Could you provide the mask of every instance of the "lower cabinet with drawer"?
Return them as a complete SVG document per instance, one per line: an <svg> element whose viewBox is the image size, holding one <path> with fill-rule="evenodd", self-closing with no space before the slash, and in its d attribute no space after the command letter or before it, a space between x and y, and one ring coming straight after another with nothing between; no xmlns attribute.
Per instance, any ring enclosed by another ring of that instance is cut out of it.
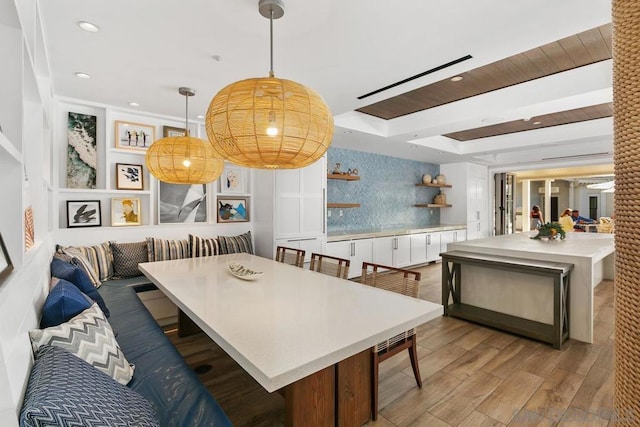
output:
<svg viewBox="0 0 640 427"><path fill-rule="evenodd" d="M361 276L363 262L372 262L373 256L373 239L369 238L365 239L359 239L344 241L330 242L326 244L327 248L326 253L329 255L350 260L349 277L350 278Z"/></svg>
<svg viewBox="0 0 640 427"><path fill-rule="evenodd" d="M308 263L310 263L311 253L324 253L324 244L325 240L324 235L320 237L291 238L277 239L275 241L275 246L282 246L297 249L305 250L305 267L308 268Z"/></svg>

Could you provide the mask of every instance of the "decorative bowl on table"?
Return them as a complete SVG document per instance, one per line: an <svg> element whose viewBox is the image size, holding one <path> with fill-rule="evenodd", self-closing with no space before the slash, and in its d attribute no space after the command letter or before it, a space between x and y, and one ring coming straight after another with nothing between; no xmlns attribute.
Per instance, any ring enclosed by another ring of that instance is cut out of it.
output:
<svg viewBox="0 0 640 427"><path fill-rule="evenodd" d="M254 271L236 262L228 262L227 266L230 272L236 277L243 280L255 280L262 276L263 272Z"/></svg>
<svg viewBox="0 0 640 427"><path fill-rule="evenodd" d="M530 238L532 239L541 240L545 241L556 240L562 240L566 238L566 233L562 227L558 222L548 222L542 225L538 230L538 234Z"/></svg>

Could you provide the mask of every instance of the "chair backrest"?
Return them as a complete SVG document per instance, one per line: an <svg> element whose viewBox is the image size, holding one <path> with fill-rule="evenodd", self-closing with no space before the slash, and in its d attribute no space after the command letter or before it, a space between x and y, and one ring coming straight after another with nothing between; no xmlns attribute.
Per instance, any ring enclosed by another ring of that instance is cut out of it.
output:
<svg viewBox="0 0 640 427"><path fill-rule="evenodd" d="M275 261L303 268L304 264L305 255L306 251L304 250L281 246L276 247L276 254Z"/></svg>
<svg viewBox="0 0 640 427"><path fill-rule="evenodd" d="M361 283L371 286L391 291L416 298L418 297L419 288L421 277L420 272L403 269L377 264L363 262L362 268Z"/></svg>
<svg viewBox="0 0 640 427"><path fill-rule="evenodd" d="M317 253L312 253L311 258L310 270L328 275L345 279L348 279L348 275L350 263L350 260Z"/></svg>

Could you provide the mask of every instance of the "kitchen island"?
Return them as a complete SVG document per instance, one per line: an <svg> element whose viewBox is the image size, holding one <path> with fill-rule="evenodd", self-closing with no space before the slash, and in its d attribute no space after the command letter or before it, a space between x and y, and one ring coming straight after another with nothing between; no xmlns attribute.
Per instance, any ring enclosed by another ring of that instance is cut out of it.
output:
<svg viewBox="0 0 640 427"><path fill-rule="evenodd" d="M537 232L527 232L448 244L447 251L456 251L536 261L546 261L572 264L569 288L569 337L581 341L593 343L593 289L604 279L613 279L614 269L614 242L612 233L568 233L565 240L546 241L530 239ZM553 324L553 282L544 277L471 265L462 265L462 301L466 304L546 324Z"/></svg>

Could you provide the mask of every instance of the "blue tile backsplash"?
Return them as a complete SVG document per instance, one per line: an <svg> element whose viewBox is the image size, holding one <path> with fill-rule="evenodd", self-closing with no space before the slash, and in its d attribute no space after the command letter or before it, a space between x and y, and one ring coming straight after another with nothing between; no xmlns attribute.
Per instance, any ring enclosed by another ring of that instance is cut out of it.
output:
<svg viewBox="0 0 640 427"><path fill-rule="evenodd" d="M440 209L416 208L415 204L432 203L433 197L439 193L439 188L415 187L415 183L421 183L423 174L429 174L434 178L439 172L439 165L332 147L327 152L327 167L330 174L337 163L341 163L341 170L358 169L360 181L352 181L329 179L327 183L327 203L360 203L361 208L329 208L331 216L327 218L328 234L377 231L397 229L419 228L440 224ZM340 209L344 215L339 215Z"/></svg>

